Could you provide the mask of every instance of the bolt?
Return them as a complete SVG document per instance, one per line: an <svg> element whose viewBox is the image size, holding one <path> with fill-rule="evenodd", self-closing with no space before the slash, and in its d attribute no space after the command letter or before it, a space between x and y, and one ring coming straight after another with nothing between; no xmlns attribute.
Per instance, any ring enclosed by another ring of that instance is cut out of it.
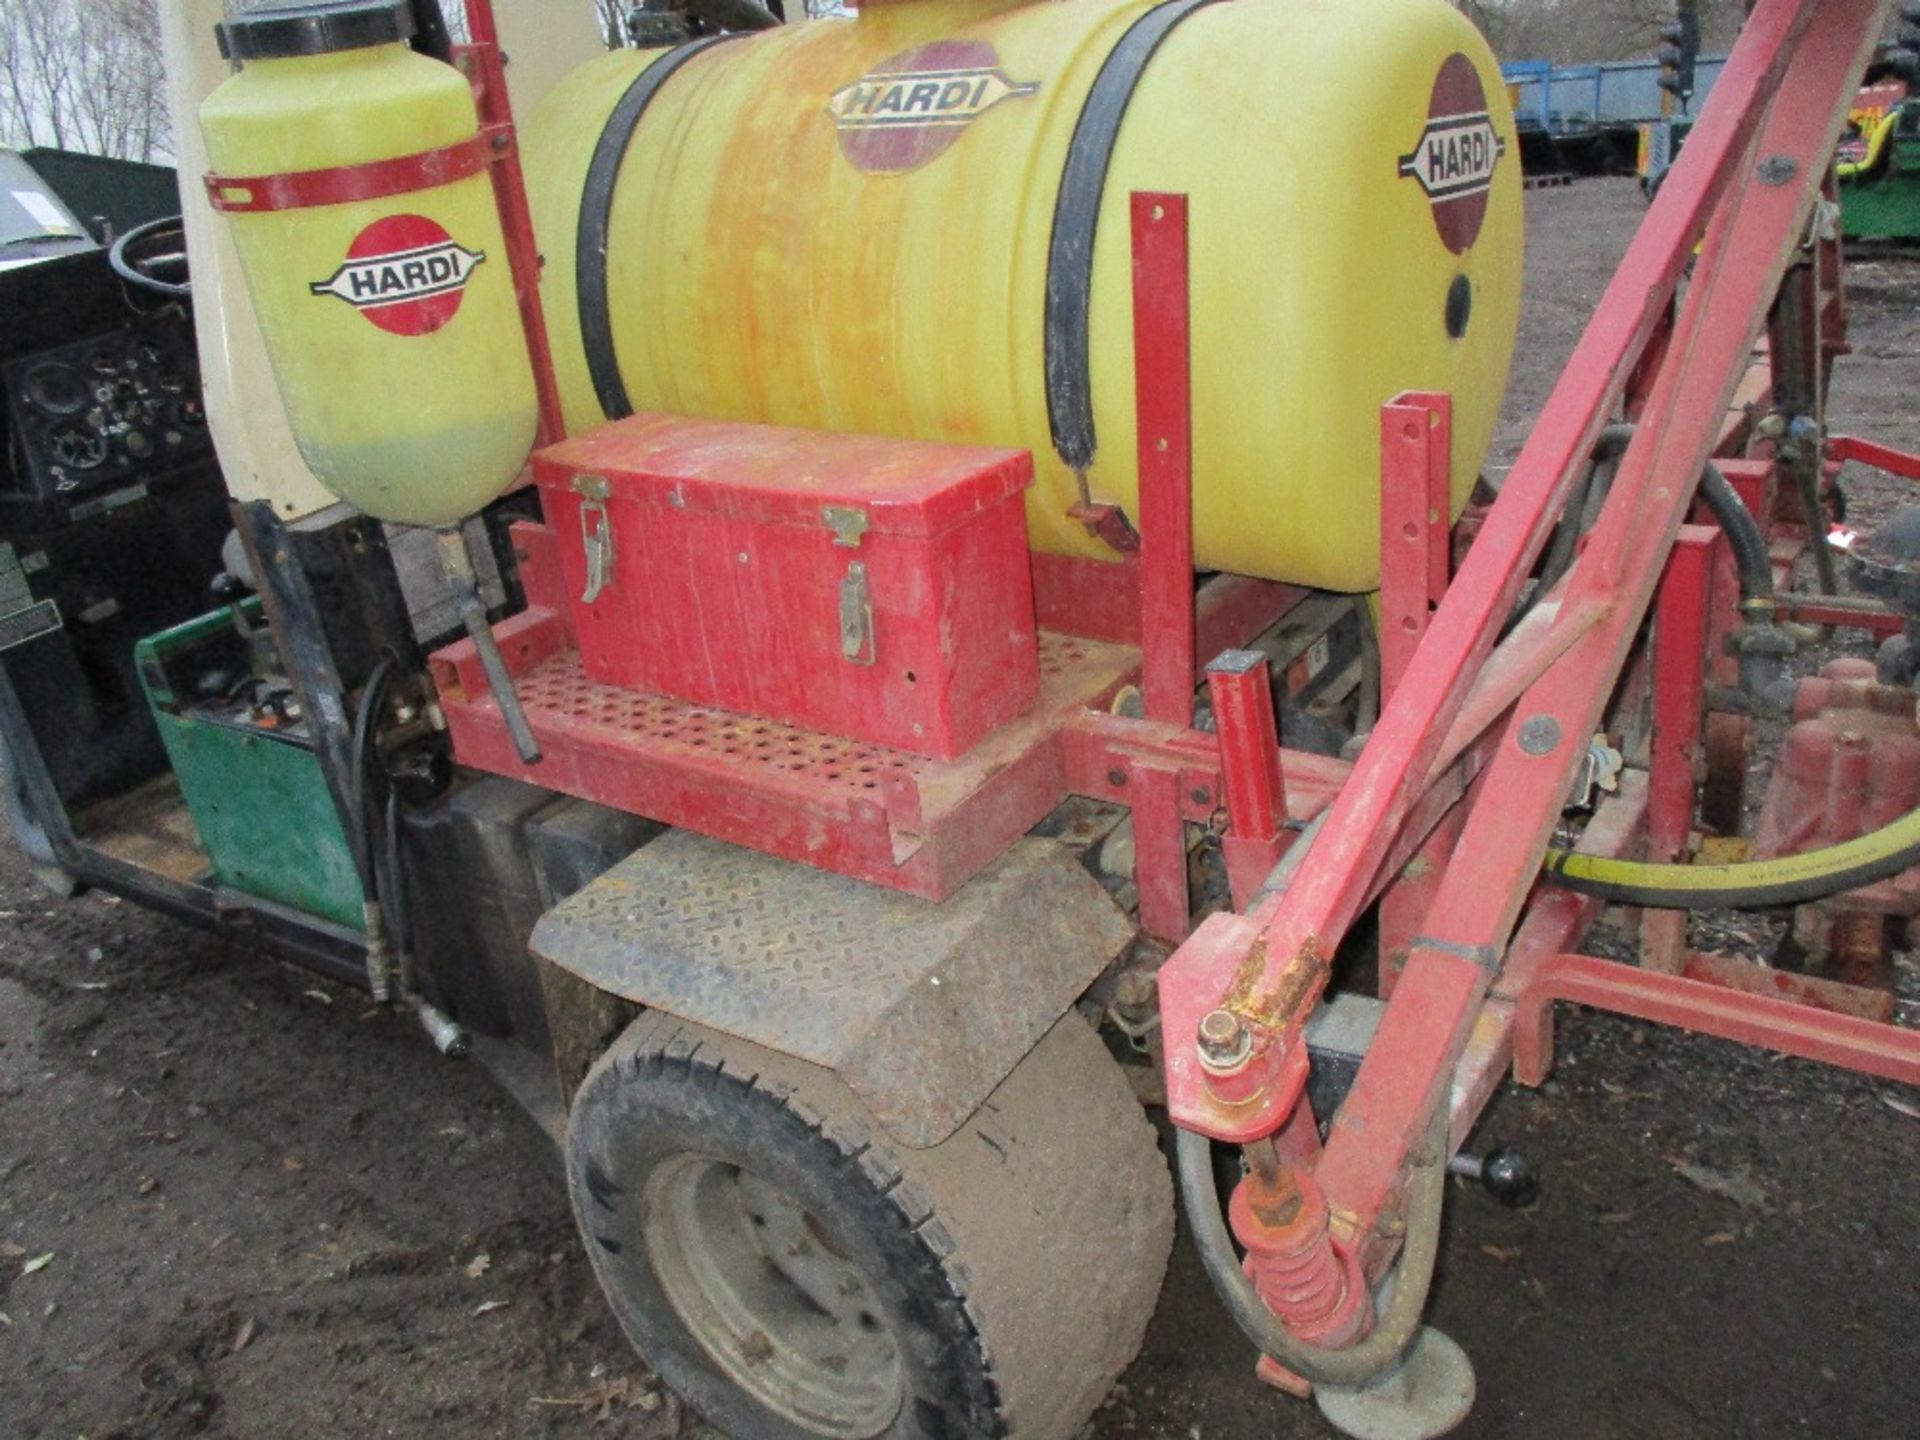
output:
<svg viewBox="0 0 1920 1440"><path fill-rule="evenodd" d="M1561 729L1557 720L1549 714L1535 714L1522 723L1518 737L1518 745L1525 754L1538 757L1550 754L1560 745Z"/></svg>
<svg viewBox="0 0 1920 1440"><path fill-rule="evenodd" d="M1118 766L1107 771L1107 779L1109 784L1117 788L1124 787L1127 783L1127 772Z"/></svg>
<svg viewBox="0 0 1920 1440"><path fill-rule="evenodd" d="M1197 1034L1198 1050L1203 1063L1210 1068L1229 1069L1243 1062L1251 1052L1252 1044L1251 1036L1238 1016L1223 1008L1209 1012L1199 1023Z"/></svg>
<svg viewBox="0 0 1920 1440"><path fill-rule="evenodd" d="M1206 787L1195 787L1191 793L1192 802L1197 806L1208 806L1211 802L1211 793Z"/></svg>

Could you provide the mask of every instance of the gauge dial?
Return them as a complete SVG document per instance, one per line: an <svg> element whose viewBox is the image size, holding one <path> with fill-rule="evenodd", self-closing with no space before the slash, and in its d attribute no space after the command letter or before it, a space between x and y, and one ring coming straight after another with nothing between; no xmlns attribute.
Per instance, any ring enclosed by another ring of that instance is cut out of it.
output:
<svg viewBox="0 0 1920 1440"><path fill-rule="evenodd" d="M108 457L108 444L105 438L94 430L76 423L67 423L54 428L48 435L49 451L56 463L72 470L90 470L102 464Z"/></svg>
<svg viewBox="0 0 1920 1440"><path fill-rule="evenodd" d="M89 387L81 375L68 365L51 362L34 367L26 376L25 391L29 403L45 414L60 416L72 415L85 408L91 397Z"/></svg>

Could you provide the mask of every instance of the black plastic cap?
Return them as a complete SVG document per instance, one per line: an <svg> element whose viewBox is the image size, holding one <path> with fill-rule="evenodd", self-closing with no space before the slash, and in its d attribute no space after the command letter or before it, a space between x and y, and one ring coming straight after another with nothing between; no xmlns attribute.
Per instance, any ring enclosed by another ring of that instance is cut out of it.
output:
<svg viewBox="0 0 1920 1440"><path fill-rule="evenodd" d="M1541 1189L1540 1176L1528 1159L1516 1151L1502 1147L1493 1150L1484 1158L1481 1178L1484 1187L1497 1202L1509 1208L1527 1208L1538 1200Z"/></svg>
<svg viewBox="0 0 1920 1440"><path fill-rule="evenodd" d="M317 3L267 5L228 20L215 28L222 56L233 61L314 56L408 41L416 31L410 0L321 0Z"/></svg>

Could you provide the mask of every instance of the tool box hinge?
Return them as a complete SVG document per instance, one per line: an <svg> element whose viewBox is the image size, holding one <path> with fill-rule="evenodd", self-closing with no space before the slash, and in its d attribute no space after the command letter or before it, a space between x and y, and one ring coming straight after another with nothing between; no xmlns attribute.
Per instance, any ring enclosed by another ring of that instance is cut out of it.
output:
<svg viewBox="0 0 1920 1440"><path fill-rule="evenodd" d="M870 520L865 511L855 506L830 505L823 507L822 518L827 527L833 534L834 545L849 548L858 548L864 535L870 528Z"/></svg>

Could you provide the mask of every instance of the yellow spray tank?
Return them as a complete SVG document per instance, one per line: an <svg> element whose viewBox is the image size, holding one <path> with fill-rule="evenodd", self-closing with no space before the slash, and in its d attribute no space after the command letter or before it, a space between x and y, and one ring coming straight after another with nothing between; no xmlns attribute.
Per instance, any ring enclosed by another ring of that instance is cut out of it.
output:
<svg viewBox="0 0 1920 1440"><path fill-rule="evenodd" d="M1378 584L1378 407L1403 388L1454 393L1454 507L1464 504L1496 419L1516 328L1522 249L1520 161L1502 77L1478 32L1444 0L1081 0L1011 6L991 0L918 0L670 51L621 51L585 65L550 92L522 137L545 268L544 297L568 426L576 432L632 408L1032 449L1038 478L1028 497L1031 542L1043 551L1112 559L1115 553L1067 514L1081 498L1116 503L1137 520L1128 199L1134 189L1191 195L1196 560L1202 566L1351 591Z"/></svg>
<svg viewBox="0 0 1920 1440"><path fill-rule="evenodd" d="M211 187L215 207L225 210L296 440L313 472L332 492L372 516L396 523L445 526L479 510L517 476L533 443L537 416L535 389L471 89L459 71L407 48L413 24L406 0L336 0L253 11L222 26L222 45L241 69L205 99L200 118L211 164L222 182Z"/></svg>

